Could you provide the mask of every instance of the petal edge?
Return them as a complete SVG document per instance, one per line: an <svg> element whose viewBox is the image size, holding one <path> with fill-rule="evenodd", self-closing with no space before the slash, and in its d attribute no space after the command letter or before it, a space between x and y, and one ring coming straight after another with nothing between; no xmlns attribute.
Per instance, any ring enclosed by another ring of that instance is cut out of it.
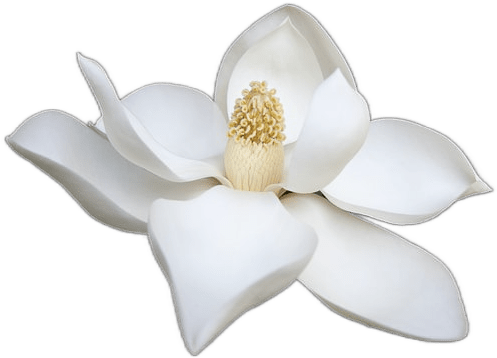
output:
<svg viewBox="0 0 497 358"><path fill-rule="evenodd" d="M317 68L317 72L313 71L312 80L308 84L311 91L308 95L312 95L312 88L316 86L315 79L320 78L328 78L337 68L341 69L350 85L356 90L355 82L351 71L343 56L331 37L316 19L309 13L298 6L287 4L273 10L256 21L245 30L231 45L223 57L216 80L214 97L223 112L229 117L231 111L229 95L229 86L233 72L240 60L249 50L266 37L275 32L283 25L290 24L298 35L296 39L300 37L306 42L305 47L312 52L315 58L312 62L312 66ZM295 125L287 135L289 143L297 139L302 124L301 119L297 118ZM275 87L279 94L282 93L269 78L251 78L250 81L257 80L268 80L269 86ZM241 88L232 90L236 95L249 83L244 83ZM281 102L285 106L284 97ZM286 126L290 130L290 123ZM305 107L300 110L305 111Z"/></svg>
<svg viewBox="0 0 497 358"><path fill-rule="evenodd" d="M319 245L311 261L299 278L302 283L327 306L341 315L368 326L406 337L428 341L454 341L463 339L467 335L468 327L467 317L459 290L452 274L440 260L425 250L393 233L367 221L344 212L335 207L325 199L316 195L305 195L293 194L282 198L283 205L297 218L313 227L319 237Z"/></svg>
<svg viewBox="0 0 497 358"><path fill-rule="evenodd" d="M146 232L148 213L151 203L159 197L182 199L192 198L216 184L215 180L186 183L170 183L127 161L118 154L106 139L73 116L60 111L49 110L34 115L22 123L6 140L8 145L18 154L36 166L65 188L90 216L105 224L121 230L142 233Z"/></svg>
<svg viewBox="0 0 497 358"><path fill-rule="evenodd" d="M169 181L178 182L186 182L209 177L213 177L229 187L229 181L225 178L216 165L212 165L208 160L196 160L182 157L173 153L161 145L134 115L120 100L112 83L103 67L97 62L78 53L78 63L100 107L106 134L114 148L125 158L135 164Z"/></svg>
<svg viewBox="0 0 497 358"><path fill-rule="evenodd" d="M373 119L365 144L333 182L322 190L323 194L333 203L343 209L395 224L413 224L423 222L437 216L457 201L469 196L488 192L492 189L480 179L465 154L454 142L444 135L434 130L411 121L394 118Z"/></svg>
<svg viewBox="0 0 497 358"><path fill-rule="evenodd" d="M312 229L291 216L272 193L243 192L220 186L189 202L159 200L152 205L149 223L149 239L155 257L171 287L178 321L186 347L194 355L198 354L235 320L243 314L279 293L296 279L310 259L316 247L316 238ZM172 217L174 222L162 220L163 216Z"/></svg>
<svg viewBox="0 0 497 358"><path fill-rule="evenodd" d="M325 187L334 180L362 146L367 135L370 121L369 108L364 98L348 84L340 69L338 69L322 83L314 93L304 126L292 152L292 157L282 185L287 190L300 193L310 193L318 191Z"/></svg>

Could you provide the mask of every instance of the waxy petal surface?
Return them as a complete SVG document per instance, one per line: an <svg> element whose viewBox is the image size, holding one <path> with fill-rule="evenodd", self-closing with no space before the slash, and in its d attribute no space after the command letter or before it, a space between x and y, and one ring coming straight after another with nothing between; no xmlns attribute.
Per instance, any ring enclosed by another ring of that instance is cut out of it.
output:
<svg viewBox="0 0 497 358"><path fill-rule="evenodd" d="M282 186L288 190L301 193L310 193L322 189L334 179L354 156L363 144L366 137L370 121L369 110L367 104L361 95L350 86L340 70L338 70L321 84L314 94L306 121L299 138L294 147L290 164L285 176Z"/></svg>
<svg viewBox="0 0 497 358"><path fill-rule="evenodd" d="M251 47L243 54L234 68L228 87L227 100L227 109L233 111L236 99L242 97L241 92L254 80L267 81L268 87L276 89L276 95L280 100L284 108L286 143L292 143L297 139L304 121L312 96L315 90L323 80L322 72L312 49L305 39L298 31L288 18L283 24Z"/></svg>
<svg viewBox="0 0 497 358"><path fill-rule="evenodd" d="M432 341L450 341L459 340L467 336L468 324L460 293L453 276L442 262L428 252L391 232L360 219L335 207L325 199L316 195L291 194L283 197L282 202L286 209L297 218L313 227L317 234L319 242L318 247L311 261L298 279L326 305L337 313L371 327L413 338Z"/></svg>
<svg viewBox="0 0 497 358"><path fill-rule="evenodd" d="M149 224L149 236L155 256L170 284L175 304L177 317L186 347L193 354L197 354L239 316L277 294L293 282L309 261L317 245L314 231L291 216L272 193L238 191L221 186L217 186L192 201L179 201L159 200L152 205Z"/></svg>
<svg viewBox="0 0 497 358"><path fill-rule="evenodd" d="M156 83L142 87L122 98L121 102L140 122L158 143L180 157L201 160L223 155L227 140L226 131L227 131L225 119L218 107L206 94L196 89L180 85L165 83ZM98 129L105 133L103 121L101 117L95 125Z"/></svg>
<svg viewBox="0 0 497 358"><path fill-rule="evenodd" d="M313 93L320 83L338 68L342 70L350 84L355 88L354 80L348 66L331 38L312 15L293 5L285 5L273 11L257 21L236 39L225 55L219 70L215 90L215 99L228 118L232 112L236 98L240 98L242 90L247 87L251 81L267 81L269 88L275 88L285 111L287 144L294 142L299 136Z"/></svg>
<svg viewBox="0 0 497 358"><path fill-rule="evenodd" d="M164 147L148 130L140 121L120 100L104 69L95 61L78 54L78 60L82 71L101 109L105 132L114 148L124 157L130 161L167 180L177 182L191 181L208 177L214 177L226 185L230 185L223 175L219 167L210 163L209 159L199 160L181 157ZM205 155L218 154L218 146L212 154L209 150Z"/></svg>
<svg viewBox="0 0 497 358"><path fill-rule="evenodd" d="M370 216L374 218L397 224L410 224L422 222L434 217L458 200L471 195L487 192L491 190L477 175L468 159L455 143L443 135L431 129L406 120L389 118L372 121L368 135L363 147L334 181L322 190L328 199L336 205L346 210Z"/></svg>
<svg viewBox="0 0 497 358"><path fill-rule="evenodd" d="M146 233L149 206L158 198L167 198L181 200L193 198L214 185L216 180L205 180L188 183L176 183L168 182L133 164L123 158L106 139L74 117L59 111L44 111L26 120L7 140L12 149L60 183L92 217L110 226L127 231Z"/></svg>

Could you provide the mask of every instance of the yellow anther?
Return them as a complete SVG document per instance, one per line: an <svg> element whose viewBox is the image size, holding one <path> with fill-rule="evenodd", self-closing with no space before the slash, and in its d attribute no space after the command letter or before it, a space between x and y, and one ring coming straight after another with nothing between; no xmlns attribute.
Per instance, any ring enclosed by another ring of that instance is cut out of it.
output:
<svg viewBox="0 0 497 358"><path fill-rule="evenodd" d="M235 107L229 123L229 128L236 128L237 136L230 129L228 132L228 137L242 140L242 144L247 144L247 140L253 143L271 144L275 143L281 143L285 138L283 133L284 125L283 109L278 98L274 97L276 90L272 89L268 90L266 81L260 82L254 81L250 83L251 90L246 89L242 91L243 98L235 100ZM244 133L240 136L242 128Z"/></svg>
<svg viewBox="0 0 497 358"><path fill-rule="evenodd" d="M266 82L252 81L250 85L251 89L242 91L243 98L236 100L233 114L229 123L227 134L229 138L225 153L225 163L226 175L233 185L235 189L253 191L264 191L269 185L279 183L282 179L284 163L284 152L282 142L286 139L283 133L284 125L283 108L278 98L274 97L276 90L268 90Z"/></svg>

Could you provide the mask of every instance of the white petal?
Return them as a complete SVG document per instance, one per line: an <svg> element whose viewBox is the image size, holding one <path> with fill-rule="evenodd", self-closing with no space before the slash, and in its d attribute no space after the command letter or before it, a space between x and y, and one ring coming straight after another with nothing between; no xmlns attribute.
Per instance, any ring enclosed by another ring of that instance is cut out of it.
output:
<svg viewBox="0 0 497 358"><path fill-rule="evenodd" d="M288 18L281 26L263 38L251 47L243 54L234 68L228 87L227 100L227 109L233 111L235 100L242 97L241 93L253 80L267 81L269 88L276 88L277 96L284 107L286 143L292 143L297 139L299 134L313 94L315 90L323 80L321 70L313 51L309 44L293 25Z"/></svg>
<svg viewBox="0 0 497 358"><path fill-rule="evenodd" d="M297 139L302 127L312 95L317 86L337 68L341 68L351 85L355 86L351 72L335 44L326 32L312 16L303 10L293 5L285 5L273 11L257 21L235 40L224 57L216 80L215 100L228 117L233 111L235 100L241 96L241 91L248 86L250 82L266 80L270 88L275 88L283 106L285 114L287 143L291 143Z"/></svg>
<svg viewBox="0 0 497 358"><path fill-rule="evenodd" d="M296 220L287 212L272 193L237 191L218 185L199 197L190 201L176 201L160 200L154 203L151 210L149 225L149 235L155 256L171 286L178 320L187 349L193 354L197 354L239 316L277 294L294 281L311 258L316 246L316 238L312 229Z"/></svg>
<svg viewBox="0 0 497 358"><path fill-rule="evenodd" d="M35 115L27 120L10 136L6 140L13 150L39 168L63 186L81 205L92 217L106 224L123 230L146 233L149 208L152 202L158 198L185 199L193 198L214 185L213 180L206 180L188 183L170 183L132 164L119 155L107 140L75 118L60 111L46 111Z"/></svg>
<svg viewBox="0 0 497 358"><path fill-rule="evenodd" d="M310 110L300 136L292 153L292 158L283 186L290 191L305 193L315 192L325 187L335 178L362 146L366 137L370 121L368 106L362 96L352 88L339 70L338 70L319 86L313 97Z"/></svg>
<svg viewBox="0 0 497 358"><path fill-rule="evenodd" d="M123 98L122 102L134 115L158 143L180 157L200 160L224 154L227 138L226 133L227 129L225 120L217 105L204 93L198 90L184 86L165 83L158 83L145 86L131 93ZM103 120L99 119L96 125L97 128L103 127Z"/></svg>
<svg viewBox="0 0 497 358"><path fill-rule="evenodd" d="M425 250L388 231L340 210L319 196L291 194L282 198L283 204L295 217L312 226L318 235L319 242L318 247L311 261L298 279L327 306L341 315L371 327L413 338L434 341L452 341L464 338L468 331L467 319L458 288L452 275L443 263Z"/></svg>
<svg viewBox="0 0 497 358"><path fill-rule="evenodd" d="M343 209L363 214L392 223L407 224L422 222L437 215L459 199L475 194L487 192L491 190L477 175L465 155L450 139L431 129L409 121L397 119L372 120L369 133L364 145L359 152L336 179L322 191L328 199Z"/></svg>
<svg viewBox="0 0 497 358"><path fill-rule="evenodd" d="M229 184L219 169L210 163L210 158L200 158L206 160L199 160L199 158L185 158L173 152L161 145L158 141L129 109L120 101L114 88L103 68L95 61L78 54L78 62L96 98L101 110L106 133L111 143L122 156L134 163L167 180L178 182L189 181L209 177L214 177L229 186ZM218 154L218 145L213 152L207 151L206 156ZM140 104L134 107L142 113L147 112ZM173 148L177 150L182 143L174 142ZM194 151L197 156L200 151L197 147ZM193 106L199 104L195 102L188 105ZM161 91L151 91L155 95ZM155 101L148 99L148 103ZM207 116L213 113L208 111ZM146 124L152 122L145 120ZM157 119L152 116L152 120Z"/></svg>

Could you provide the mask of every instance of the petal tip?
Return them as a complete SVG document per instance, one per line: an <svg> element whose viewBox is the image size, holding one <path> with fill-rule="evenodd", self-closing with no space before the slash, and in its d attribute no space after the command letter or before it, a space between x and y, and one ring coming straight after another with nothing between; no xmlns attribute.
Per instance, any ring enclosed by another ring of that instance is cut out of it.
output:
<svg viewBox="0 0 497 358"><path fill-rule="evenodd" d="M16 134L17 133L19 128L11 134L6 136L5 139L5 141L8 147L12 150L17 153L18 151L18 144L16 138L17 137Z"/></svg>
<svg viewBox="0 0 497 358"><path fill-rule="evenodd" d="M4 137L4 139L6 143L10 148L11 146L11 141L13 137L15 134L15 132L12 133Z"/></svg>
<svg viewBox="0 0 497 358"><path fill-rule="evenodd" d="M184 343L185 347L189 353L193 356L197 356L206 348L207 344L206 342L204 345L195 344L193 340L188 338L182 333Z"/></svg>
<svg viewBox="0 0 497 358"><path fill-rule="evenodd" d="M476 195L484 194L492 192L493 190L489 185L482 180L478 178L476 178L475 182L469 186L467 190L462 194L460 198L463 199L471 196Z"/></svg>
<svg viewBox="0 0 497 358"><path fill-rule="evenodd" d="M94 63L98 64L98 62L92 58L89 57L84 55L80 52L78 51L76 54L77 60L79 64L84 63Z"/></svg>
<svg viewBox="0 0 497 358"><path fill-rule="evenodd" d="M357 91L350 83L345 76L341 68L337 67L329 77L324 80L325 83L332 83L336 86L344 87L345 88L350 91L357 92Z"/></svg>
<svg viewBox="0 0 497 358"><path fill-rule="evenodd" d="M95 62L95 61L88 57L84 56L81 52L77 52L76 54L77 60L78 63L81 68L88 66L88 65L91 61Z"/></svg>
<svg viewBox="0 0 497 358"><path fill-rule="evenodd" d="M92 87L95 86L95 77L104 75L108 79L106 72L99 62L91 58L85 56L79 52L77 52L77 60L80 68L84 76Z"/></svg>
<svg viewBox="0 0 497 358"><path fill-rule="evenodd" d="M481 180L479 180L474 184L475 188L475 194L483 194L488 193L493 191L493 190L488 184Z"/></svg>

